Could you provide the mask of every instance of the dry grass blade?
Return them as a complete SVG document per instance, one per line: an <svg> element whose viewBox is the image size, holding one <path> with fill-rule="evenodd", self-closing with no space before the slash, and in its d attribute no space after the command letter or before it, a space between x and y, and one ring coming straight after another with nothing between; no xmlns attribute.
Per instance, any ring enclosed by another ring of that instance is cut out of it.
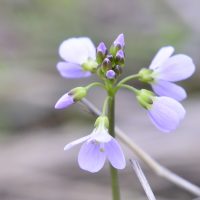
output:
<svg viewBox="0 0 200 200"><path fill-rule="evenodd" d="M149 200L156 200L156 199L147 180L139 164L136 160L130 160L132 166L142 186Z"/></svg>

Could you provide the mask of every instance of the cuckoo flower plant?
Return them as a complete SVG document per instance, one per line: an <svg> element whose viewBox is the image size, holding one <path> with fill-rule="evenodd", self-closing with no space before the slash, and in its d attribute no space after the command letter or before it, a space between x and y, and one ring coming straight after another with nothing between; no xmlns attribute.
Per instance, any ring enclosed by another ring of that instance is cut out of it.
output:
<svg viewBox="0 0 200 200"><path fill-rule="evenodd" d="M189 77L193 74L195 67L191 58L184 54L172 55L174 51L174 47L167 46L160 49L152 61L149 68L140 69L139 73L128 76L119 81L119 79L125 68L125 45L124 34L120 33L109 47L102 42L96 47L88 37L71 38L64 41L59 48L59 55L64 61L58 63L57 68L61 75L66 78L77 78L88 77L94 73L100 81L89 83L88 85L75 88L63 95L56 103L55 108L60 109L65 108L81 100L86 97L89 90L93 87L99 86L106 91L107 94L102 107L102 111L95 123L95 127L91 134L71 142L65 146L64 150L68 150L77 145L82 143L78 156L78 163L81 169L94 173L102 169L106 160L108 160L110 164L113 200L120 200L118 177L117 169L124 169L126 164L124 155L120 146L115 138L115 97L117 92L122 88L126 88L135 94L138 101L147 112L147 114L154 125L162 132L170 132L175 130L183 119L185 115L185 108L178 102L186 98L186 93L184 89L174 83L185 79ZM158 96L152 92L142 88L138 89L132 86L127 84L127 82L134 79L151 84L153 90Z"/></svg>

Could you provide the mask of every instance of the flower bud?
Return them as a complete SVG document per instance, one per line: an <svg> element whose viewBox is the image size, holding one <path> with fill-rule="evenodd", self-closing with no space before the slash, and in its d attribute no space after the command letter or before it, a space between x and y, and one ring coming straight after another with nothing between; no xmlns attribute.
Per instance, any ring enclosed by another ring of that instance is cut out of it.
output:
<svg viewBox="0 0 200 200"><path fill-rule="evenodd" d="M102 42L98 45L97 49L97 53L96 58L98 63L101 64L107 53L107 49L104 43Z"/></svg>
<svg viewBox="0 0 200 200"><path fill-rule="evenodd" d="M109 79L114 79L116 76L116 74L114 70L108 70L106 73L106 77Z"/></svg>
<svg viewBox="0 0 200 200"><path fill-rule="evenodd" d="M120 49L116 54L116 58L114 59L116 59L116 63L120 65L120 66L124 66L124 60L125 62L124 58L125 58L123 50Z"/></svg>
<svg viewBox="0 0 200 200"><path fill-rule="evenodd" d="M123 33L119 35L118 36L114 42L113 43L114 47L118 47L116 48L121 49L123 48L125 44L124 39L124 34Z"/></svg>
<svg viewBox="0 0 200 200"><path fill-rule="evenodd" d="M113 55L107 55L107 57L112 63L114 59Z"/></svg>
<svg viewBox="0 0 200 200"><path fill-rule="evenodd" d="M109 52L114 56L115 56L118 50L123 49L125 45L124 38L124 34L120 34L113 43L114 44L110 47L110 51Z"/></svg>
<svg viewBox="0 0 200 200"><path fill-rule="evenodd" d="M112 69L112 65L111 61L107 58L105 58L102 64L102 70L105 72L110 69Z"/></svg>
<svg viewBox="0 0 200 200"><path fill-rule="evenodd" d="M114 68L114 70L117 76L118 76L122 74L122 67L118 65L117 64Z"/></svg>

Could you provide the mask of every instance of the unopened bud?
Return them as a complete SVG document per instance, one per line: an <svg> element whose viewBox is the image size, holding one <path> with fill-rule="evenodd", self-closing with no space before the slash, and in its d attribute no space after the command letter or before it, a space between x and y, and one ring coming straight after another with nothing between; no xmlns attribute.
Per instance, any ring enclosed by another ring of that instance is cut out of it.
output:
<svg viewBox="0 0 200 200"><path fill-rule="evenodd" d="M124 39L124 34L123 33L119 35L118 36L114 42L113 41L113 45L119 49L122 49L123 48L125 44Z"/></svg>
<svg viewBox="0 0 200 200"><path fill-rule="evenodd" d="M125 62L124 57L125 59L124 52L121 48L116 54L116 58L114 59L116 59L116 63L120 65L121 66L125 65L124 64L124 60Z"/></svg>
<svg viewBox="0 0 200 200"><path fill-rule="evenodd" d="M102 42L98 45L97 50L97 61L100 65L101 64L107 53L107 49L104 43Z"/></svg>
<svg viewBox="0 0 200 200"><path fill-rule="evenodd" d="M122 73L122 67L118 65L117 64L114 68L114 72L115 71L117 76L121 75Z"/></svg>
<svg viewBox="0 0 200 200"><path fill-rule="evenodd" d="M113 79L117 76L116 75L115 71L112 70L108 70L106 73L106 77L109 79Z"/></svg>
<svg viewBox="0 0 200 200"><path fill-rule="evenodd" d="M109 51L111 55L112 54L114 56L115 56L118 50L123 49L125 45L124 38L124 34L120 34L115 40L113 43L113 45L111 46Z"/></svg>
<svg viewBox="0 0 200 200"><path fill-rule="evenodd" d="M112 69L112 65L111 61L107 58L105 58L102 64L102 68L104 72L110 69Z"/></svg>

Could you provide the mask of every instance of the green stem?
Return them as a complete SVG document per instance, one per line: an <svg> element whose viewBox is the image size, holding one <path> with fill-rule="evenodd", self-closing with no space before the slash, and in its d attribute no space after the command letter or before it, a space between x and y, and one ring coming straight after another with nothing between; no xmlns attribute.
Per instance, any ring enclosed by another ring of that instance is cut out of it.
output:
<svg viewBox="0 0 200 200"><path fill-rule="evenodd" d="M139 90L132 86L124 84L121 84L121 87L125 88L131 91L136 94L140 93L139 92Z"/></svg>
<svg viewBox="0 0 200 200"><path fill-rule="evenodd" d="M87 90L91 89L92 87L99 86L105 89L105 87L102 83L98 82L94 82L90 84L85 87Z"/></svg>
<svg viewBox="0 0 200 200"><path fill-rule="evenodd" d="M113 95L109 95L108 107L108 111L109 127L109 132L114 138L115 136L115 129L114 131L115 125L115 96ZM112 196L113 200L120 200L120 193L119 186L118 173L117 169L116 169L110 165L111 180L112 188Z"/></svg>
<svg viewBox="0 0 200 200"><path fill-rule="evenodd" d="M117 86L121 86L119 85L126 83L128 81L139 77L139 74L134 74L129 76L128 76L121 80L117 85Z"/></svg>
<svg viewBox="0 0 200 200"><path fill-rule="evenodd" d="M107 111L106 113L108 107L108 103L110 98L108 95L105 100L103 105L102 114L100 115L106 115Z"/></svg>

